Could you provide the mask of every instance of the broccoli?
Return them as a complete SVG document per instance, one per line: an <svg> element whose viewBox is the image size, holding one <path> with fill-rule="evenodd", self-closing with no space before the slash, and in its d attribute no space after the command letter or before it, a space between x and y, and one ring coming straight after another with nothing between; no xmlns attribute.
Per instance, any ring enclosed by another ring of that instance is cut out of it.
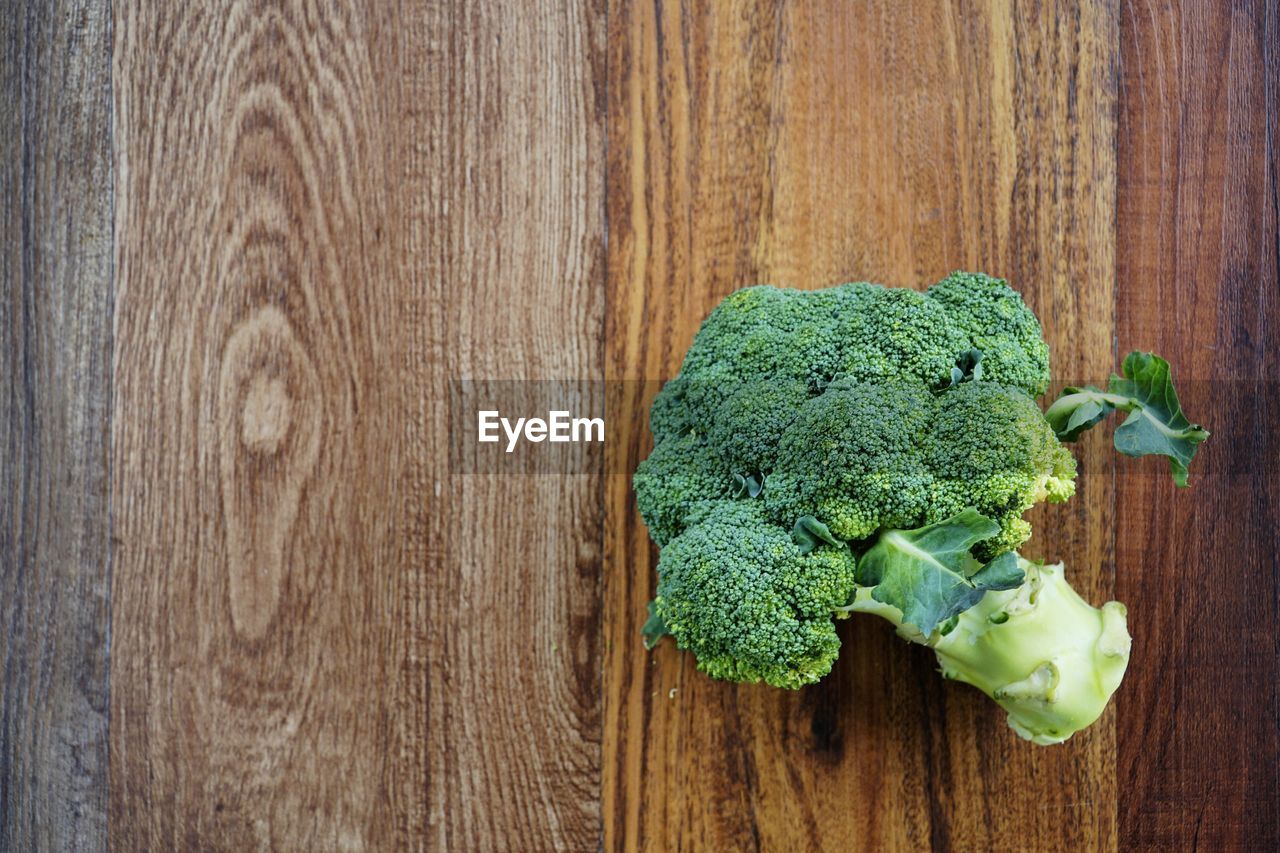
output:
<svg viewBox="0 0 1280 853"><path fill-rule="evenodd" d="M838 380L823 393L806 401L780 442L774 465L769 471L765 502L777 524L805 515L814 515L843 540L863 540L882 528L910 528L948 517L970 505L1000 522L999 535L983 545L992 552L1017 548L1031 533L1021 515L1038 500L1067 500L1074 492L1075 460L1058 442L1033 400L1018 388L981 381L965 382L937 395L924 385L907 381L847 384Z"/></svg>
<svg viewBox="0 0 1280 853"><path fill-rule="evenodd" d="M743 289L727 296L704 321L677 376L661 389L650 412L655 449L636 469L633 481L641 514L660 549L657 591L643 635L650 646L668 634L712 677L795 689L816 682L830 671L841 647L835 621L861 611L888 617L903 636L935 649L944 675L977 686L1006 708L1014 731L1039 743L1058 743L1096 719L1117 687L1129 657L1124 607L1115 602L1093 609L1067 586L1062 567L1033 564L1015 553L1032 533L1023 515L1034 503L1067 501L1075 492L1076 460L1063 445L1117 408L1131 413L1114 438L1122 453L1169 455L1177 482L1185 485L1187 464L1207 432L1185 420L1165 362L1150 354L1133 353L1107 391L1071 388L1044 414L1035 401L1049 386L1049 354L1036 316L1004 281L975 273L954 273L925 292L861 283L808 292L764 286Z"/></svg>
<svg viewBox="0 0 1280 853"><path fill-rule="evenodd" d="M736 681L763 681L774 686L794 688L815 682L830 671L840 646L832 615L853 596L856 562L847 547L827 545L803 553L786 531L766 522L757 502L727 501L714 506L662 550L654 611L682 648L694 652L700 669L714 677Z"/></svg>

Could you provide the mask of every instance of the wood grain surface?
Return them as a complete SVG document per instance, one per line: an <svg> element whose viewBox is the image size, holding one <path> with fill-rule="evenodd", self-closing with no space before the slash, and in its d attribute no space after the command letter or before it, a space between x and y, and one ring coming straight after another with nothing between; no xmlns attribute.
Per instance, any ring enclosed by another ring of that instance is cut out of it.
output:
<svg viewBox="0 0 1280 853"><path fill-rule="evenodd" d="M0 463L0 850L102 850L106 827L110 530L108 520L112 278L110 104L110 21L105 4L80 0L18 1L0 12L0 195Z"/></svg>
<svg viewBox="0 0 1280 853"><path fill-rule="evenodd" d="M406 505L398 483L407 453L402 403L416 377L394 369L409 328L398 302L412 295L397 273L388 233L397 220L394 128L376 38L390 27L340 4L162 4L126 1L115 9L116 294L112 454L115 557L113 576L111 839L116 849L326 849L390 846L403 828L392 805L419 801L415 764L387 759L398 752L420 755L422 702L402 693L421 590L401 561Z"/></svg>
<svg viewBox="0 0 1280 853"><path fill-rule="evenodd" d="M603 6L579 3L543 9L476 2L463 9L432 9L411 33L404 55L419 83L409 97L413 117L403 131L419 153L411 161L411 183L421 189L412 218L408 274L413 294L424 291L413 327L417 369L430 380L412 399L413 421L425 432L414 461L423 479L408 497L428 504L427 527L406 544L422 550L403 570L417 575L428 605L416 623L424 632L427 743L425 783L430 849L597 849L599 836L600 712L600 473L531 476L452 467L446 459L452 436L473 428L471 423L445 422L446 380L588 380L600 377L603 322L604 219L603 198Z"/></svg>
<svg viewBox="0 0 1280 853"><path fill-rule="evenodd" d="M989 3L582 0L571 4L350 4L332 0L214 0L196 3L19 2L0 19L1 373L7 385L0 437L0 850L101 849L805 850L809 849L1280 850L1280 679L1276 405L1280 264L1280 10L1269 0ZM1154 349L1171 359L1190 413L1213 430L1187 491L1175 491L1161 462L1114 459L1105 430L1080 443L1080 491L1069 504L1035 511L1032 555L1064 559L1087 599L1127 601L1135 644L1128 678L1101 721L1060 748L1034 748L1016 739L985 696L938 677L932 657L868 618L843 624L844 653L830 678L799 693L710 682L668 643L649 654L637 639L657 557L630 496L629 473L648 450L647 405L709 309L733 288L763 282L813 288L861 278L922 287L957 267L1007 276L1043 319L1058 384L1102 381L1128 348ZM605 380L610 428L603 465L560 475L484 473L453 456L451 400L461 381Z"/></svg>
<svg viewBox="0 0 1280 853"><path fill-rule="evenodd" d="M731 3L708 5L620 3L611 22L609 124L610 326L608 367L614 379L669 379L705 313L733 289L758 282L815 288L857 279L924 286L961 267L1008 276L1042 316L1059 378L1104 375L1113 362L1114 18L1112 11L1060 2L1034 12L931 3L831 4ZM938 678L931 654L908 647L876 619L842 625L843 652L831 677L799 693L709 681L669 642L650 654L635 642L652 591L655 556L624 478L611 480L606 539L605 847L791 850L840 847L852 838L874 849L1114 848L1117 839L1112 714L1062 748L1035 750L1016 740L979 692ZM1113 492L1109 466L1094 454L1073 503L1041 513L1032 552L1067 560L1084 595L1098 602L1111 592ZM616 445L610 470L631 470L650 446L646 432L637 429ZM642 423L646 400L636 393L622 405Z"/></svg>
<svg viewBox="0 0 1280 853"><path fill-rule="evenodd" d="M574 847L589 846L598 828L598 489L590 478L498 478L450 476L443 415L449 380L455 376L581 378L598 374L603 235L602 128L591 61L602 33L598 11L506 16L485 8L352 11L344 3L214 4L195 10L124 3L117 23L118 289L114 443L118 551L114 590L112 835L120 847L382 848L414 844L471 849L523 836Z"/></svg>
<svg viewBox="0 0 1280 853"><path fill-rule="evenodd" d="M1174 489L1162 465L1128 460L1120 464L1116 586L1129 608L1134 643L1128 681L1117 697L1121 844L1123 849L1280 850L1280 645L1272 628L1280 617L1280 503L1274 487L1280 479L1280 383L1280 194L1280 8L1273 2L1236 3L1230 12L1197 3L1139 2L1124 8L1118 148L1121 164L1118 199L1117 336L1122 346L1140 345L1163 353L1176 365L1189 408L1214 428L1189 490Z"/></svg>

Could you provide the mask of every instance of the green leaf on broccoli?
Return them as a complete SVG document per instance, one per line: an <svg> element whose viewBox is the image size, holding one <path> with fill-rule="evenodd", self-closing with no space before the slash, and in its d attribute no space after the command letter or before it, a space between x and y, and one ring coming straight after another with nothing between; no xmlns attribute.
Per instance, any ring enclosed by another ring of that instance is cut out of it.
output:
<svg viewBox="0 0 1280 853"><path fill-rule="evenodd" d="M663 619L656 613L655 602L651 601L647 604L649 616L641 630L644 644L646 649L652 649L660 642L663 637L670 634Z"/></svg>
<svg viewBox="0 0 1280 853"><path fill-rule="evenodd" d="M943 521L912 530L885 530L858 562L857 583L873 587L872 598L901 610L904 622L916 626L926 637L939 625L976 604L988 590L1012 589L1022 582L1024 575L1013 552L1005 552L984 565L970 553L974 545L999 533L1000 525L971 507Z"/></svg>
<svg viewBox="0 0 1280 853"><path fill-rule="evenodd" d="M1179 486L1187 486L1188 467L1199 445L1210 433L1185 417L1171 379L1168 362L1152 353L1131 352L1122 364L1123 377L1112 375L1107 392L1092 386L1066 388L1046 412L1046 418L1061 441L1072 441L1117 409L1130 414L1113 435L1117 451L1130 456L1163 455L1169 458L1175 483Z"/></svg>
<svg viewBox="0 0 1280 853"><path fill-rule="evenodd" d="M830 531L826 525L812 516L808 515L801 517L796 521L792 531L792 540L799 548L801 555L807 554L823 544L833 545L833 546L842 544Z"/></svg>
<svg viewBox="0 0 1280 853"><path fill-rule="evenodd" d="M965 352L957 359L956 363L951 369L950 387L953 387L968 379L981 382L983 375L982 361L983 357L982 351L975 349L970 349Z"/></svg>
<svg viewBox="0 0 1280 853"><path fill-rule="evenodd" d="M744 475L736 473L732 475L734 484L734 498L740 498L745 497L756 498L762 493L764 486L763 475Z"/></svg>

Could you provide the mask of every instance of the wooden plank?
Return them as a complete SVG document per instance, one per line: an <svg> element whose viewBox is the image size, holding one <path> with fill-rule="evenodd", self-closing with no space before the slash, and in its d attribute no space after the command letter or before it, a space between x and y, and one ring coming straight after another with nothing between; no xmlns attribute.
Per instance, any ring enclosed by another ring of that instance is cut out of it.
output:
<svg viewBox="0 0 1280 853"><path fill-rule="evenodd" d="M87 0L8 4L0 20L0 191L0 380L3 384L0 433L0 850L96 850L106 843L109 586L108 463L112 280L111 262L110 15L106 4Z"/></svg>
<svg viewBox="0 0 1280 853"><path fill-rule="evenodd" d="M1128 601L1135 644L1128 683L1119 695L1118 726L1121 844L1130 849L1280 850L1280 694L1280 658L1273 629L1280 614L1280 509L1275 492L1280 466L1275 379L1280 362L1280 291L1276 141L1280 136L1280 11L1272 1L1220 5L1162 1L1124 3L1121 28L1123 81L1119 110L1118 337L1121 350L1154 349L1171 360L1188 412L1214 432L1195 461L1190 489L1176 491L1161 461L1124 462L1118 482L1117 590Z"/></svg>
<svg viewBox="0 0 1280 853"><path fill-rule="evenodd" d="M591 847L599 834L598 477L496 478L450 471L445 411L451 377L584 379L599 373L603 247L602 121L598 90L602 9L581 6L552 16L479 4L352 11L346 3L221 3L189 8L133 0L122 3L116 29L119 214L115 501L119 539L112 735L112 837L119 847L196 848Z"/></svg>
<svg viewBox="0 0 1280 853"><path fill-rule="evenodd" d="M709 5L617 2L610 12L607 376L616 381L670 378L703 315L731 289L762 282L811 287L861 279L925 285L955 268L982 269L1013 280L1043 319L1060 380L1102 375L1112 366L1115 14L1105 6L1050 3L1039 10L957 4L735 2ZM604 824L605 848L808 849L852 844L876 849L947 848L1110 849L1117 845L1113 715L1061 748L1041 749L1017 740L988 700L963 685L943 684L927 652L904 646L883 623L855 619L844 628L845 654L824 683L797 693L712 683L668 643L650 656L637 640L656 556L636 513L626 474L649 449L644 409L656 385L637 381L612 386L619 419L637 424L611 451L606 508ZM1083 594L1099 604L1111 588L1113 496L1108 458L1093 447L1081 464L1080 495L1069 505L1035 513L1039 532L1027 552L1066 559Z"/></svg>
<svg viewBox="0 0 1280 853"><path fill-rule="evenodd" d="M477 2L458 8L436 3L414 14L407 63L414 71L407 136L417 142L409 178L426 191L413 203L408 231L415 270L416 318L409 325L415 357L429 378L412 407L424 442L413 461L429 501L426 518L431 563L424 629L429 717L427 800L431 849L596 849L599 842L601 477L597 469L536 475L500 474L481 464L451 466L450 442L474 430L474 411L451 423L445 411L452 380L547 380L564 392L589 391L602 372L604 241L603 4L578 2L556 8ZM535 383L530 384L516 396L537 397Z"/></svg>
<svg viewBox="0 0 1280 853"><path fill-rule="evenodd" d="M401 695L398 671L410 655L399 618L420 601L398 542L407 502L399 463L406 453L396 358L397 300L409 294L391 252L398 203L392 92L380 88L380 39L392 22L338 4L161 4L137 0L118 4L115 25L117 204L117 293L113 460L117 556L113 578L111 836L118 849L332 849L392 845L407 829L392 805L421 797L400 731L409 722L413 748L421 749L422 706Z"/></svg>

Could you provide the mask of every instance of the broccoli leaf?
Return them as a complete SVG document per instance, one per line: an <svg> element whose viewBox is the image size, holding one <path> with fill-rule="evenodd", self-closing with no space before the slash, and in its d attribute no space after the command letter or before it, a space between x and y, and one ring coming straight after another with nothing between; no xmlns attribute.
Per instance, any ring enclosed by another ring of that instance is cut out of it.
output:
<svg viewBox="0 0 1280 853"><path fill-rule="evenodd" d="M1011 589L1022 583L1024 575L1013 552L1006 552L984 565L971 554L972 546L999 533L1000 526L971 507L946 520L913 530L884 530L874 545L860 559L857 568L857 583L873 587L872 598L901 610L904 622L914 625L926 636L937 626L976 604L988 590Z"/></svg>
<svg viewBox="0 0 1280 853"><path fill-rule="evenodd" d="M1020 585L1024 578L1024 571L1018 566L1017 555L1013 552L1005 552L983 565L981 569L969 578L970 582L981 591L1011 589ZM974 603L981 597L974 598Z"/></svg>
<svg viewBox="0 0 1280 853"><path fill-rule="evenodd" d="M650 601L647 606L649 615L641 631L645 648L650 649L654 648L669 632L664 620L656 611L655 602Z"/></svg>
<svg viewBox="0 0 1280 853"><path fill-rule="evenodd" d="M813 516L806 515L801 517L796 521L792 531L792 540L799 548L801 554L807 554L823 544L834 545L841 545L840 541L832 534L827 526Z"/></svg>
<svg viewBox="0 0 1280 853"><path fill-rule="evenodd" d="M1137 400L1140 404L1116 431L1114 438L1116 449L1129 456L1156 454L1168 456L1176 485L1187 486L1188 466L1199 444L1209 436L1208 431L1188 421L1183 412L1171 380L1169 365L1166 361L1150 353L1133 352L1127 357L1122 367L1126 379L1112 378L1111 391Z"/></svg>
<svg viewBox="0 0 1280 853"><path fill-rule="evenodd" d="M1163 455L1169 458L1175 483L1179 486L1187 486L1189 464L1199 444L1209 436L1209 432L1185 417L1172 382L1168 362L1152 353L1131 352L1122 364L1123 377L1112 375L1107 392L1092 386L1066 388L1046 412L1046 418L1060 440L1073 441L1083 432L1098 423L1115 410L1127 411L1130 415L1114 433L1114 444L1118 451L1130 456Z"/></svg>
<svg viewBox="0 0 1280 853"><path fill-rule="evenodd" d="M734 484L734 498L740 498L745 497L756 498L762 493L764 486L763 475L743 475L735 473L732 477Z"/></svg>
<svg viewBox="0 0 1280 853"><path fill-rule="evenodd" d="M982 364L983 355L981 351L976 349L970 349L961 355L951 369L951 379L949 387L953 387L966 380L981 381L983 373Z"/></svg>
<svg viewBox="0 0 1280 853"><path fill-rule="evenodd" d="M1063 441L1075 441L1082 433L1103 420L1108 415L1115 410L1114 404L1108 401L1106 392L1093 386L1085 386L1081 388L1067 387L1046 413L1046 417L1058 438Z"/></svg>

